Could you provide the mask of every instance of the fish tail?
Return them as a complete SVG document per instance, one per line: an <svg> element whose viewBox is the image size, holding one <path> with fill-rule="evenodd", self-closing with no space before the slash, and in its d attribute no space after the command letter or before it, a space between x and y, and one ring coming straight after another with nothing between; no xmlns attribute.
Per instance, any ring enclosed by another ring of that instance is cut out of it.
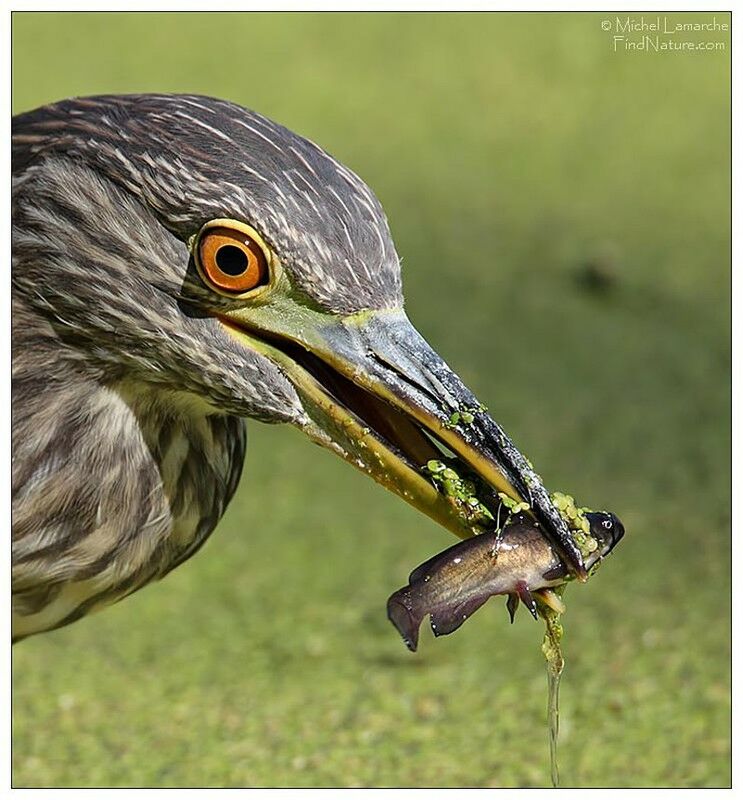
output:
<svg viewBox="0 0 743 800"><path fill-rule="evenodd" d="M389 619L401 635L406 646L413 652L417 650L419 635L419 629L424 615L413 601L410 591L407 587L396 592L387 601L387 613Z"/></svg>

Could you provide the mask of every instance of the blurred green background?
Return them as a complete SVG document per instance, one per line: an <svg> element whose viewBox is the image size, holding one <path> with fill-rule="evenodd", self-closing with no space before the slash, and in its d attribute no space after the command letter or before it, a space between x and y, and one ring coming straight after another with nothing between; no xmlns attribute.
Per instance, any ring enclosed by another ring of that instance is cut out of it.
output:
<svg viewBox="0 0 743 800"><path fill-rule="evenodd" d="M403 264L408 314L534 462L548 486L572 492L580 502L619 513L629 533L592 583L568 589L560 757L564 786L726 786L730 780L730 376L729 33L684 36L726 42L724 52L614 52L600 14L120 14L16 13L13 18L13 101L15 113L67 96L108 92L196 92L222 96L258 110L321 144L370 183L386 208ZM290 430L251 424L247 466L237 497L207 547L174 574L109 610L62 630L23 642L14 649L14 785L19 786L548 786L545 671L540 650L542 628L521 611L513 628L497 598L454 636L435 640L425 629L418 654L409 654L385 617L385 601L417 563L451 543L449 535L337 459ZM710 21L712 15L669 14L670 21Z"/></svg>

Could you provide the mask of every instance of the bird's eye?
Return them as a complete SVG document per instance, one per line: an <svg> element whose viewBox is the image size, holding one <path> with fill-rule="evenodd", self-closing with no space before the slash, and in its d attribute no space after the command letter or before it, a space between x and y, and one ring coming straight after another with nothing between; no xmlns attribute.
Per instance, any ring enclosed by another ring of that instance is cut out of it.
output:
<svg viewBox="0 0 743 800"><path fill-rule="evenodd" d="M196 260L203 279L214 288L221 292L238 295L251 291L268 283L269 277L268 259L263 244L249 231L248 227L238 223L229 225L211 223L204 227L199 235L196 250Z"/></svg>

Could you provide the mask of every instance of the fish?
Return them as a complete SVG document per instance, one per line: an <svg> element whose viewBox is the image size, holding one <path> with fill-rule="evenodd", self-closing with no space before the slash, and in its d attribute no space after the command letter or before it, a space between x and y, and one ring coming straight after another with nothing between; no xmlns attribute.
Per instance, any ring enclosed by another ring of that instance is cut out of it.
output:
<svg viewBox="0 0 743 800"><path fill-rule="evenodd" d="M501 529L477 535L457 543L420 565L410 574L407 585L391 595L387 603L388 617L401 635L406 646L412 651L417 650L420 625L426 615L430 615L430 624L435 636L447 635L454 632L492 596L507 595L507 608L512 624L520 601L537 620L536 594L543 602L560 612L565 611L561 601L552 589L571 580L570 569L544 535L538 523L522 514L515 514ZM624 526L613 512L586 512L591 534L598 547L584 558L588 571L611 552L624 535Z"/></svg>

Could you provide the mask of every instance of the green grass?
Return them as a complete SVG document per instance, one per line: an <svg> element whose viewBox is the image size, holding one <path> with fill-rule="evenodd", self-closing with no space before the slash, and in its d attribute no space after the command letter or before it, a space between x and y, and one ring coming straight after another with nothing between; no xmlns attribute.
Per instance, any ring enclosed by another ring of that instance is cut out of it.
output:
<svg viewBox="0 0 743 800"><path fill-rule="evenodd" d="M729 53L613 54L599 15L185 15L15 14L13 53L14 105L17 112L67 95L135 91L193 91L223 96L247 105L318 141L368 181L385 205L404 265L408 313L424 334L477 393L535 464L549 487L573 492L580 502L615 511L626 523L627 537L589 586L568 589L562 702L561 771L565 786L726 786L730 780L730 398ZM436 641L425 631L418 654L408 654L385 616L385 599L420 561L451 543L449 535L332 456L287 430L253 424L242 487L215 535L199 555L171 576L96 617L20 644L14 651L14 782L16 786L547 786L546 677L539 649L543 629L522 612L513 628L495 599L456 635ZM589 292L576 277L593 261L615 272L613 290Z"/></svg>

